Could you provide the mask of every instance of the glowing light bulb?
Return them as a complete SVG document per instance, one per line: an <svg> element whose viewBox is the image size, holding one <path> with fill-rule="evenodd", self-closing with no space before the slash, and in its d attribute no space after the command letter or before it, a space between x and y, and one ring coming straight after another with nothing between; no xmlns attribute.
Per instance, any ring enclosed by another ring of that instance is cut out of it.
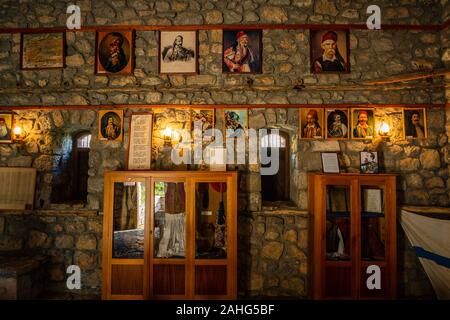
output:
<svg viewBox="0 0 450 320"><path fill-rule="evenodd" d="M390 129L389 125L385 122L382 122L382 124L380 128L380 130L381 134L386 135L388 134Z"/></svg>
<svg viewBox="0 0 450 320"><path fill-rule="evenodd" d="M22 133L22 128L18 126L16 126L15 128L14 126L13 132L15 135L20 136Z"/></svg>
<svg viewBox="0 0 450 320"><path fill-rule="evenodd" d="M172 137L172 131L170 127L168 127L163 131L164 137L172 138L170 137Z"/></svg>

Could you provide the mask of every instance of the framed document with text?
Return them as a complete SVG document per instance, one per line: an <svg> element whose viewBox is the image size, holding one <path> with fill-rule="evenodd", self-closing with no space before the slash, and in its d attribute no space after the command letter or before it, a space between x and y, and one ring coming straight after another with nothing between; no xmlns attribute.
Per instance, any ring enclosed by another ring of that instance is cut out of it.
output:
<svg viewBox="0 0 450 320"><path fill-rule="evenodd" d="M153 115L149 113L135 113L131 115L129 133L129 145L127 166L128 170L151 170L151 154L152 132L152 125Z"/></svg>

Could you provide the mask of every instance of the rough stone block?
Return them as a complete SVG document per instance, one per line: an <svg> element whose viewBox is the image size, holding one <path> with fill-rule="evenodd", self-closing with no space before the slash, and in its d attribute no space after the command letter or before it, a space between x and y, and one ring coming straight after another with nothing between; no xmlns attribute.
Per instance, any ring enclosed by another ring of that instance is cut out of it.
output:
<svg viewBox="0 0 450 320"><path fill-rule="evenodd" d="M94 235L88 234L82 234L84 235L80 235L76 243L76 248L82 250L95 250L97 245L96 237Z"/></svg>
<svg viewBox="0 0 450 320"><path fill-rule="evenodd" d="M274 260L278 260L281 256L283 252L284 248L284 244L280 242L272 241L263 246L261 253L262 258L266 258Z"/></svg>
<svg viewBox="0 0 450 320"><path fill-rule="evenodd" d="M74 240L72 236L68 235L60 235L55 238L55 244L56 248L65 249L73 248L74 244Z"/></svg>
<svg viewBox="0 0 450 320"><path fill-rule="evenodd" d="M439 153L437 150L432 149L428 149L428 150L423 151L421 155L420 156L420 164L421 162L423 168L427 170L434 170L440 168L441 164Z"/></svg>

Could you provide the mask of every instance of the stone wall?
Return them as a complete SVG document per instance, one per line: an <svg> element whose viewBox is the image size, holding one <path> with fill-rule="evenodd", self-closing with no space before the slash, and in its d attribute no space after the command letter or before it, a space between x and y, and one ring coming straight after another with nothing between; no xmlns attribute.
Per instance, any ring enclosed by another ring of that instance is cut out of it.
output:
<svg viewBox="0 0 450 320"><path fill-rule="evenodd" d="M309 220L307 214L295 210L269 211L245 214L240 214L238 222L239 226L238 239L238 272L239 296L246 296L285 297L287 296L305 298L307 294L307 272L308 226Z"/></svg>
<svg viewBox="0 0 450 320"><path fill-rule="evenodd" d="M116 24L163 25L214 24L218 29L199 31L199 75L158 75L158 31L136 31L135 70L132 76L109 77L94 75L95 32L67 32L67 68L54 70L20 71L20 34L0 34L0 105L14 110L29 134L24 144L0 145L0 166L36 167L38 171L37 208L51 208L51 191L70 151L70 136L84 129L92 133L90 156L87 209L101 211L103 207L103 175L105 171L123 169L128 146L128 125L131 112L150 111L151 105L162 104L244 104L255 107L248 113L251 128L279 128L289 133L291 156L290 199L301 209L307 209L307 173L320 170L320 151L340 151L342 168L350 172L359 169L359 151L376 150L380 151L382 170L400 173L398 188L399 203L449 206L449 174L443 158L450 134L450 115L447 109L428 110L429 138L425 141L405 141L395 135L391 141L304 141L298 139L298 108L265 109L266 104L315 104L354 103L371 104L446 103L449 93L424 81L417 81L413 88L376 86L370 90L356 88L360 82L421 70L448 66L448 29L441 31L401 30L350 30L350 74L324 75L310 74L309 30L263 30L263 73L254 75L225 75L221 73L222 35L220 24L366 23L366 1L259 0L235 1L206 0L172 1L80 0L73 3L81 5L83 25L99 26ZM240 293L246 295L284 295L305 296L305 250L301 239L307 231L306 217L263 212L259 171L257 166L236 166L241 173L239 193L240 228ZM55 288L63 289L62 273L68 262L85 260L89 271L87 287L95 291L99 288L99 257L101 224L93 228L88 227L99 217L64 216L61 212L48 216L30 214L22 216L2 214L0 221L0 248L20 249L32 245L53 257L52 277ZM0 5L0 27L13 28L65 26L67 2L62 0L44 1L3 1ZM376 3L382 7L382 23L439 24L448 17L449 5L439 1L408 0L395 2L384 0ZM98 140L97 110L21 110L21 106L88 105L121 105L146 104L142 109L125 109L124 141L105 143ZM414 281L417 260L409 253L398 255L405 267L405 288ZM91 248L95 236L97 249L77 249L78 240L86 233L91 238L86 240ZM375 114L380 120L386 112L394 119L398 119L400 109L380 110ZM405 295L424 294L421 290L404 289ZM300 79L304 81L305 89L293 89ZM296 280L286 283L284 272ZM339 86L354 85L350 91ZM247 84L248 78L254 81L252 87ZM433 84L440 84L443 80L435 79ZM394 123L394 133L401 129ZM65 227L75 223L79 228ZM218 115L217 125L223 120Z"/></svg>
<svg viewBox="0 0 450 320"><path fill-rule="evenodd" d="M48 282L45 290L52 292L68 291L66 284L67 276L66 271L68 266L75 264L81 268L81 282L82 288L76 293L100 295L101 291L101 275L102 217L95 212L86 210L77 212L57 211L38 211L16 214L9 212L0 212L0 252L9 251L28 252L47 255L50 259L48 266Z"/></svg>

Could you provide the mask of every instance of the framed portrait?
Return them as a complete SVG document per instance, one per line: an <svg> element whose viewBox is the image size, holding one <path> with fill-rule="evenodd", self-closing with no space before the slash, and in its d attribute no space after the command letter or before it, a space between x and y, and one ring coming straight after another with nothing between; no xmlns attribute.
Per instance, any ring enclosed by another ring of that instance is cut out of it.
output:
<svg viewBox="0 0 450 320"><path fill-rule="evenodd" d="M348 187L342 187L334 186L328 188L326 198L327 203L326 208L331 213L348 213L350 206L350 193Z"/></svg>
<svg viewBox="0 0 450 320"><path fill-rule="evenodd" d="M321 155L322 163L322 167L323 173L340 173L340 170L338 157L337 153L326 152L322 152Z"/></svg>
<svg viewBox="0 0 450 320"><path fill-rule="evenodd" d="M159 38L159 74L194 74L198 73L198 31L160 31Z"/></svg>
<svg viewBox="0 0 450 320"><path fill-rule="evenodd" d="M326 139L348 139L349 135L349 118L348 109L345 108L341 109L326 109Z"/></svg>
<svg viewBox="0 0 450 320"><path fill-rule="evenodd" d="M425 108L403 108L403 118L404 126L403 124L404 131L404 135L406 139L423 139L427 138L427 132L426 113Z"/></svg>
<svg viewBox="0 0 450 320"><path fill-rule="evenodd" d="M244 132L245 132L248 126L248 109L224 109L225 126L225 130L235 130L235 131L240 129Z"/></svg>
<svg viewBox="0 0 450 320"><path fill-rule="evenodd" d="M361 152L360 153L360 165L361 173L368 173L372 174L375 173L379 173L378 158L378 153L373 151L363 151Z"/></svg>
<svg viewBox="0 0 450 320"><path fill-rule="evenodd" d="M153 115L150 113L133 113L130 118L129 135L129 143L127 165L128 170L151 170L152 137Z"/></svg>
<svg viewBox="0 0 450 320"><path fill-rule="evenodd" d="M243 73L262 73L262 30L260 29L247 30L231 29L223 29L223 73L232 73L236 74Z"/></svg>
<svg viewBox="0 0 450 320"><path fill-rule="evenodd" d="M100 110L99 113L99 140L104 141L123 141L123 110Z"/></svg>
<svg viewBox="0 0 450 320"><path fill-rule="evenodd" d="M212 108L191 108L191 124L192 136L193 138L198 137L196 134L201 134L201 138L205 139L205 132L210 129L214 129L214 116L215 110ZM198 126L201 130L195 130Z"/></svg>
<svg viewBox="0 0 450 320"><path fill-rule="evenodd" d="M322 139L325 137L324 126L324 108L300 108L300 123L301 133L300 135L301 139Z"/></svg>
<svg viewBox="0 0 450 320"><path fill-rule="evenodd" d="M132 74L134 66L134 31L98 31L96 35L96 46L95 69L95 73L99 75L112 75L117 74L119 75Z"/></svg>
<svg viewBox="0 0 450 320"><path fill-rule="evenodd" d="M364 188L362 189L363 201L363 212L368 213L384 213L384 209L383 211L384 206L383 191L380 189L368 188Z"/></svg>
<svg viewBox="0 0 450 320"><path fill-rule="evenodd" d="M310 50L311 72L314 73L350 73L349 30L316 30L312 29L310 32Z"/></svg>
<svg viewBox="0 0 450 320"><path fill-rule="evenodd" d="M33 69L40 69L65 68L65 52L66 48L65 41L65 32L48 32L46 33L21 33L21 44L20 66L22 70Z"/></svg>
<svg viewBox="0 0 450 320"><path fill-rule="evenodd" d="M352 125L351 134L352 139L373 139L375 130L374 117L374 109L368 109L352 108L351 111L351 121Z"/></svg>
<svg viewBox="0 0 450 320"><path fill-rule="evenodd" d="M13 130L14 117L12 113L0 113L0 143L12 143L13 141L13 134L12 130Z"/></svg>

